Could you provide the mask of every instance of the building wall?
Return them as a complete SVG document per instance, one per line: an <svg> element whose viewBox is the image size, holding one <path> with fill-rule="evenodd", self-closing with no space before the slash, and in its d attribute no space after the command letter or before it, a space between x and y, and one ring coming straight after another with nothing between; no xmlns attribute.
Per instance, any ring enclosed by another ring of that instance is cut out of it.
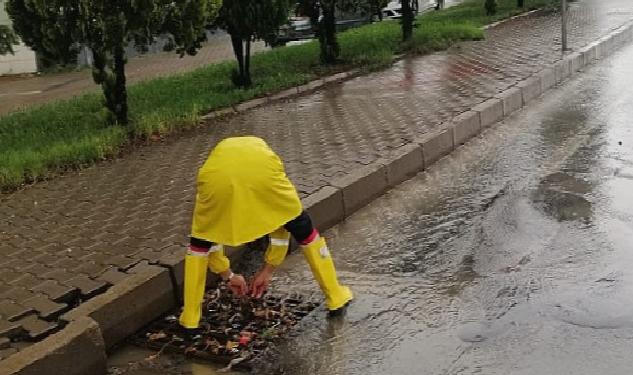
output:
<svg viewBox="0 0 633 375"><path fill-rule="evenodd" d="M0 56L0 75L15 74L32 73L37 71L36 57L34 52L22 44L14 47L15 55L7 54L9 55ZM0 0L0 24L7 25L11 24L10 20L5 10L5 4L6 0Z"/></svg>

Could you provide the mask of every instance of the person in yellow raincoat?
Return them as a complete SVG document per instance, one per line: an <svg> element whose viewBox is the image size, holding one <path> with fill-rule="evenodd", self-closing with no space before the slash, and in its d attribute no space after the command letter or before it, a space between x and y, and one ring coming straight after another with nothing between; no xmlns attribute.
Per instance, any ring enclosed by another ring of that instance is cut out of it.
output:
<svg viewBox="0 0 633 375"><path fill-rule="evenodd" d="M228 284L233 293L240 295L248 294L259 299L269 284L274 270L285 260L291 234L301 246L305 257L326 299L327 308L332 312L339 311L354 298L349 288L339 284L331 255L324 239L313 226L309 216L303 209L297 191L286 175L283 164L279 157L262 139L255 137L235 137L226 139L217 144L198 173L196 198L190 244L185 260L184 293L184 306L179 321L185 329L197 329L201 316L207 269L221 276ZM229 259L225 256L223 246L236 246L253 241L269 234L270 243L265 255L265 264L248 286L243 276L235 274L231 271Z"/></svg>

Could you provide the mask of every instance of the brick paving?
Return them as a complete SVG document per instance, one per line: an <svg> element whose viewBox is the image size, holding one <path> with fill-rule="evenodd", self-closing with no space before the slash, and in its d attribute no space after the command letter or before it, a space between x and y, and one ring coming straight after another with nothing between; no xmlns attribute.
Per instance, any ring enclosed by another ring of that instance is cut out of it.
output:
<svg viewBox="0 0 633 375"><path fill-rule="evenodd" d="M99 87L95 85L89 69L79 71L30 77L8 76L0 77L0 115L27 106L71 97L85 92L98 91ZM126 68L127 79L132 83L162 76L190 71L212 63L233 59L234 57L229 37L225 34L219 34L212 37L195 56L186 56L181 59L177 53L158 53L130 58ZM258 52L267 48L262 42L255 42L252 47L254 52Z"/></svg>
<svg viewBox="0 0 633 375"><path fill-rule="evenodd" d="M194 191L195 172L215 143L226 136L252 134L265 138L284 158L288 172L303 198L360 166L369 164L412 141L415 137L442 127L442 123L484 101L561 58L558 42L559 19L555 16L534 14L490 29L486 41L463 43L444 53L404 60L387 70L328 87L315 93L282 103L264 106L229 119L211 122L205 127L158 145L142 148L125 157L51 180L12 194L0 194L0 359L63 326L60 315L85 300L104 291L112 284L124 281L130 269L140 263L162 263L182 253L187 242ZM576 48L587 44L633 18L633 3L628 0L586 0L573 7L571 18L572 46ZM11 337L14 342L8 342L2 337Z"/></svg>

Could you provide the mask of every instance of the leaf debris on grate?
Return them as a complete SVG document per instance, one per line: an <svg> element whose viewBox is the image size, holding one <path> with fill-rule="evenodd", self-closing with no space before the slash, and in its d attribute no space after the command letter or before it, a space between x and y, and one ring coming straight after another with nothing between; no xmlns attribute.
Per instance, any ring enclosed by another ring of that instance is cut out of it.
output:
<svg viewBox="0 0 633 375"><path fill-rule="evenodd" d="M249 362L262 355L270 343L288 333L292 327L316 308L319 304L309 301L298 295L292 295L283 297L267 295L260 299L241 298L233 296L224 283L215 288L208 290L203 303L203 311L199 332L192 336L184 335L176 315L169 315L152 323L142 331L133 336L132 341L135 345L157 350L156 357L164 353L184 354L185 356L231 366L236 369L250 370Z"/></svg>

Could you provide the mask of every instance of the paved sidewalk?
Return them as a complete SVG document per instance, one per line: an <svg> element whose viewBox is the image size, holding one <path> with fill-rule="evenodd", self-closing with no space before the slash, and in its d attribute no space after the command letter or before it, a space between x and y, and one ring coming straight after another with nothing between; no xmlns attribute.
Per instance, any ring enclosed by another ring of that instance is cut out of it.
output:
<svg viewBox="0 0 633 375"><path fill-rule="evenodd" d="M0 115L17 109L21 107L63 99L87 92L98 91L99 87L94 83L89 68L75 72L52 74L30 77L20 77L10 76L0 77ZM126 67L126 76L131 83L166 75L190 71L219 61L232 60L234 56L228 35L220 33L211 37L200 51L194 56L187 56L180 58L178 54L165 52L145 55L131 58ZM268 48L261 42L255 42L252 48L255 53Z"/></svg>
<svg viewBox="0 0 633 375"><path fill-rule="evenodd" d="M182 252L187 242L194 191L194 178L197 169L217 141L231 135L255 134L266 139L284 158L289 175L305 198L329 184L332 179L371 163L410 142L416 137L442 127L442 123L486 100L561 58L558 42L559 20L556 16L533 15L503 24L490 30L485 41L461 44L445 53L403 60L390 69L346 82L291 101L262 107L158 145L140 149L125 158L66 175L12 194L0 196L0 359L27 345L26 339L36 340L61 327L58 315L123 280L139 263L156 262ZM571 42L574 48L585 45L633 18L633 2L626 0L587 0L572 8ZM2 338L8 334L22 333L23 339L10 343Z"/></svg>

